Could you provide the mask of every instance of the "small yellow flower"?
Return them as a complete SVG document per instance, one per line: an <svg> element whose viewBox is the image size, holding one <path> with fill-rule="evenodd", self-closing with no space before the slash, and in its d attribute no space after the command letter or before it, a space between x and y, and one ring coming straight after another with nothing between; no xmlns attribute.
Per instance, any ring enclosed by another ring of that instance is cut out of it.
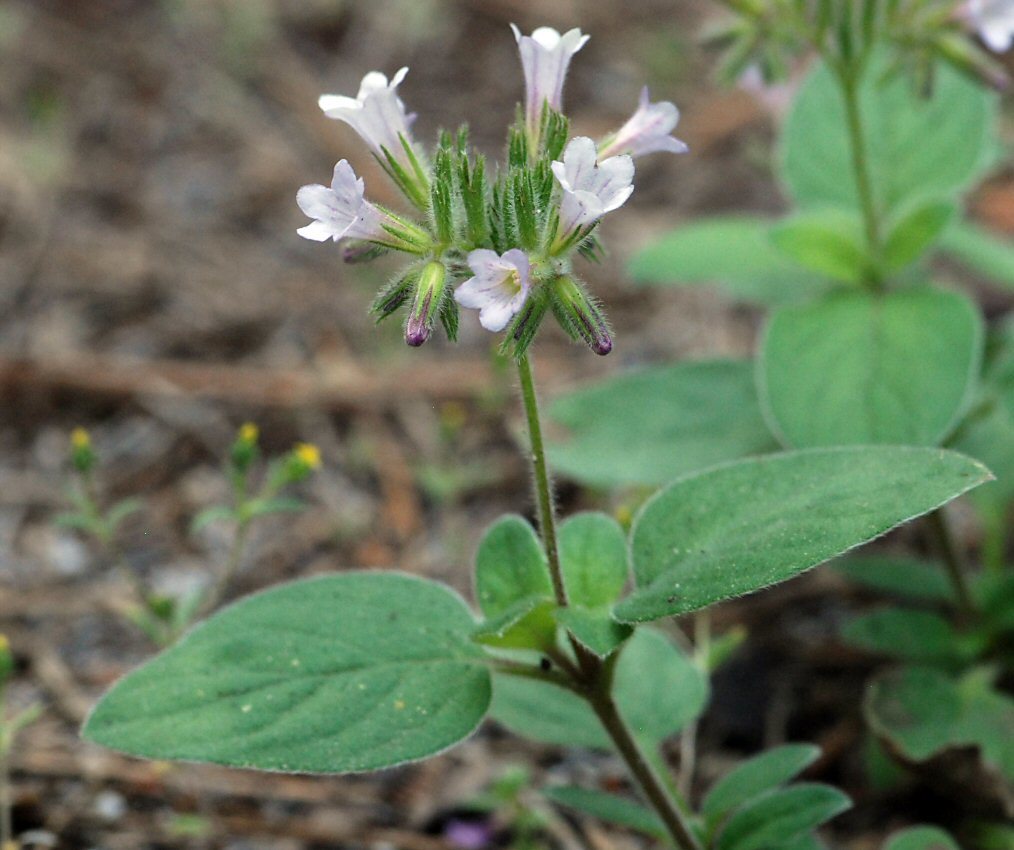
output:
<svg viewBox="0 0 1014 850"><path fill-rule="evenodd" d="M300 443L293 447L293 455L304 465L311 470L315 470L321 467L321 456L319 448L315 445L308 443Z"/></svg>
<svg viewBox="0 0 1014 850"><path fill-rule="evenodd" d="M259 437L259 429L257 425L248 421L242 425L238 432L238 437L240 441L247 443L256 443Z"/></svg>
<svg viewBox="0 0 1014 850"><path fill-rule="evenodd" d="M70 437L71 446L76 450L87 449L91 447L91 440L89 432L82 427L77 427L72 430Z"/></svg>

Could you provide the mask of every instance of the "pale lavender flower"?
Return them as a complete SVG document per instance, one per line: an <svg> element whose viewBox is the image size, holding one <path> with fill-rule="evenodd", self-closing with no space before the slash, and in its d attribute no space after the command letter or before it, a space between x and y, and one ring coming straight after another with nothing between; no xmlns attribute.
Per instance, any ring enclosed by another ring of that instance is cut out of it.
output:
<svg viewBox="0 0 1014 850"><path fill-rule="evenodd" d="M628 154L632 157L658 152L684 153L688 150L687 145L670 134L679 121L679 110L673 103L666 101L651 103L647 85L641 91L638 108L628 121L613 135L605 139L599 150L599 158L603 159L620 154Z"/></svg>
<svg viewBox="0 0 1014 850"><path fill-rule="evenodd" d="M385 148L399 161L405 156L400 136L410 141L410 126L415 117L406 113L404 104L397 94L397 87L404 79L408 71L408 67L402 67L390 81L382 72L370 72L363 78L358 94L355 98L341 95L325 94L320 97L318 103L327 117L347 123L358 133L374 152L382 156L381 148Z"/></svg>
<svg viewBox="0 0 1014 850"><path fill-rule="evenodd" d="M630 155L611 156L599 162L597 149L593 140L587 137L575 137L566 145L562 161L553 161L551 168L563 191L560 215L559 239L566 239L578 229L596 222L605 214L622 206L633 191L634 164Z"/></svg>
<svg viewBox="0 0 1014 850"><path fill-rule="evenodd" d="M467 308L479 309L479 322L485 329L495 332L503 330L511 319L522 307L530 292L530 264L527 256L521 249L509 249L502 256L490 249L476 249L469 253L467 261L474 275L457 288L454 295L459 304Z"/></svg>
<svg viewBox="0 0 1014 850"><path fill-rule="evenodd" d="M1014 0L968 0L967 8L972 22L983 41L993 51L998 53L1008 51L1014 43Z"/></svg>
<svg viewBox="0 0 1014 850"><path fill-rule="evenodd" d="M330 188L319 184L304 186L297 191L297 202L300 208L313 222L297 230L300 236L315 241L338 240L345 238L389 242L390 238L382 226L385 220L385 215L364 198L364 182L362 178L357 178L349 163L343 159L336 164Z"/></svg>
<svg viewBox="0 0 1014 850"><path fill-rule="evenodd" d="M537 28L530 36L524 36L516 25L511 24L521 57L526 84L526 125L532 135L537 132L544 103L559 111L562 105L562 88L572 56L583 47L589 37L575 27L562 35L555 29L548 27Z"/></svg>

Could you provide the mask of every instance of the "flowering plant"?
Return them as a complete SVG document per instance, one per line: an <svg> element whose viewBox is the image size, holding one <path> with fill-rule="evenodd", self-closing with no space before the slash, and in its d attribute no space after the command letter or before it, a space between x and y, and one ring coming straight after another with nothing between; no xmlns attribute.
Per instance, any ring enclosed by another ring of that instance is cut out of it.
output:
<svg viewBox="0 0 1014 850"><path fill-rule="evenodd" d="M651 103L645 88L637 112L615 133L597 143L584 135L568 139L568 121L561 112L563 83L571 60L588 39L576 28L562 35L545 26L526 36L514 27L526 81L526 102L509 134L507 166L491 175L485 159L469 148L467 128L441 135L437 149L429 156L410 133L412 119L396 91L409 70L403 67L391 80L375 71L364 76L357 98L324 94L319 105L327 116L353 126L415 210L416 219L377 207L364 198L364 184L345 159L336 164L330 186L305 185L296 196L300 207L314 221L298 231L309 240L345 242L347 259L371 258L390 249L414 256L414 260L375 300L372 312L382 320L406 305L405 339L412 346L424 344L438 320L452 339L457 336L459 306L478 310L481 326L495 333L506 330L503 347L521 358L527 350L548 311L571 337L584 340L599 355L612 350L611 332L599 306L572 273L572 255L576 252L594 260L599 248L597 225L604 215L621 207L633 192L634 157L657 151L683 152L687 146L670 135L680 115L671 102Z"/></svg>
<svg viewBox="0 0 1014 850"><path fill-rule="evenodd" d="M405 337L410 346L425 343L438 322L454 338L461 308L477 309L482 326L500 333L517 366L530 443L537 529L519 514L501 517L483 534L474 563L475 610L445 585L397 572L348 571L275 587L226 608L120 682L99 703L83 730L88 739L141 756L214 762L264 770L333 773L379 769L433 755L469 736L488 713L521 734L558 743L615 750L626 764L647 808L579 787L549 792L561 803L617 816L686 850L813 846L812 830L850 805L844 794L823 784L789 784L818 754L812 746L792 745L772 750L730 772L699 802L682 795L668 776L661 743L698 717L707 702L708 673L723 655L703 644L688 653L656 624L786 580L986 482L990 472L968 457L935 448L861 447L814 449L734 462L677 479L645 502L628 530L603 512L582 513L558 523L529 351L542 321L551 312L566 332L602 355L614 345L604 313L573 273L574 254L594 258L599 251L598 222L631 196L636 155L686 149L672 134L679 112L669 103L651 103L645 91L631 120L605 139L571 136L560 98L569 61L587 39L578 29L562 35L545 27L525 36L514 28L525 77L526 100L508 137L506 162L496 171L470 149L466 132L442 133L435 151L425 152L410 132L412 119L396 93L405 71L390 79L371 72L354 98L326 94L321 109L356 128L415 212L407 216L372 204L347 160L335 166L332 184L302 187L297 202L313 221L299 231L307 239L344 242L345 259L366 259L386 250L409 254L411 263L374 301L373 311L381 320L406 306Z"/></svg>

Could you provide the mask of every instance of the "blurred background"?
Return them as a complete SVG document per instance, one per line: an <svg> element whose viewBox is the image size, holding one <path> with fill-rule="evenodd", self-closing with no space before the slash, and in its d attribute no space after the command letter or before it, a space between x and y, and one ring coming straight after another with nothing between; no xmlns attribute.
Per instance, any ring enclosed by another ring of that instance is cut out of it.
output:
<svg viewBox="0 0 1014 850"><path fill-rule="evenodd" d="M198 583L229 543L214 527L191 535L189 518L227 493L220 462L241 422L257 422L268 454L305 440L321 447L324 468L302 487L311 510L260 525L235 586L237 594L293 577L352 566L393 567L445 580L467 592L472 554L482 529L499 513L529 505L528 481L513 438L519 425L511 375L473 313L464 314L460 345L436 339L417 351L405 347L397 320L376 329L365 310L396 263L344 267L337 247L302 241L295 192L302 184L326 181L337 158L348 157L377 201L397 207L398 199L366 149L347 126L325 119L315 103L322 92L354 94L367 70L412 69L400 90L423 140L467 120L477 146L496 158L524 85L509 25L579 27L593 37L573 63L564 101L576 131L596 136L619 126L633 110L642 83L683 110L676 134L690 145L690 155L640 159L635 197L603 230L611 252L603 265L582 270L616 325L615 352L600 360L548 324L535 351L536 368L547 397L636 364L753 351L759 315L709 289L637 289L624 278L624 261L650 238L702 213L785 209L771 170L775 121L786 99L778 92L720 88L699 36L720 10L709 2L514 0L0 0L0 621L22 668L12 699L46 703L46 717L26 734L14 757L16 830L58 847L400 847L417 850L465 846L453 827L478 796L517 777L518 762L534 774L624 776L606 755L566 754L518 741L492 725L454 752L417 766L365 777L316 779L154 765L117 757L77 741L75 729L102 688L154 649L117 615L130 596L98 551L51 520L65 505L67 438L75 425L88 428L101 459L101 486L110 499L143 494L146 506L123 526L123 546L132 567L167 593ZM839 708L868 672L857 662L800 645L833 631L837 609L816 574L718 615L761 632L747 662L732 664L716 683L716 700L702 731L702 775L713 778L738 754L778 740L804 738L826 748L814 775L849 787L859 720ZM935 803L926 797L893 802L891 811L860 805L836 826L849 847L874 847L895 810L904 822ZM529 847L637 847L637 839L549 816ZM1001 171L972 199L976 218L999 233L1014 234L1014 170ZM561 482L562 508L623 508L625 495L594 492ZM994 315L1011 308L1014 299L964 280ZM516 843L518 827L499 827L474 839L476 848Z"/></svg>

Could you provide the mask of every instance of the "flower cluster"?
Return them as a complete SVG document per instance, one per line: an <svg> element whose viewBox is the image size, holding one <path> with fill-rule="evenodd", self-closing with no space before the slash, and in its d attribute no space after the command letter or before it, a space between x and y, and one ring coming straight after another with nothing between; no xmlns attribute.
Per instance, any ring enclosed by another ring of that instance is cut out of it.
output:
<svg viewBox="0 0 1014 850"><path fill-rule="evenodd" d="M569 135L569 123L561 111L563 87L570 61L589 39L576 28L563 34L544 26L526 36L513 26L525 80L525 104L509 133L506 162L494 171L469 146L467 130L441 134L435 150L426 152L411 133L413 118L396 91L409 70L403 67L390 79L377 71L365 75L356 98L324 94L318 104L328 117L345 122L358 133L414 210L410 217L366 201L364 182L344 158L336 164L330 185L304 185L297 194L298 207L313 221L297 231L308 240L341 242L346 261L369 260L391 249L413 256L412 263L379 294L371 309L380 321L406 306L405 338L409 345L423 345L439 320L452 340L457 336L459 306L477 310L480 325L491 332L506 331L502 348L522 357L547 313L552 313L570 337L582 340L596 353L607 354L613 347L608 324L600 307L573 274L573 254L596 260L601 247L595 230L602 217L622 206L633 192L634 158L656 151L685 152L686 145L671 135L680 115L672 102L651 102L645 87L637 110L623 126L602 140Z"/></svg>

